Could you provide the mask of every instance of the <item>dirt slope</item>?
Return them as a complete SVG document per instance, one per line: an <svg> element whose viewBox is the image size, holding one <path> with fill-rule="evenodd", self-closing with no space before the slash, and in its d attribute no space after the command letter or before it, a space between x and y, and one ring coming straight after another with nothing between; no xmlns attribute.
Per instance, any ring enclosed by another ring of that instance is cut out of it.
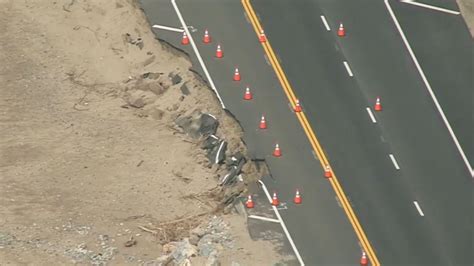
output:
<svg viewBox="0 0 474 266"><path fill-rule="evenodd" d="M189 71L190 63L156 41L142 13L132 0L59 0L55 1L43 0L32 1L0 0L0 138L0 265L52 265L77 263L82 264L142 264L163 254L163 239L139 228L151 228L161 222L211 212L217 204L212 197L184 197L206 192L216 187L216 174L221 170L207 167L207 160L195 141L171 128L174 118L198 109L214 114L221 122L218 135L230 141L229 148L240 148L238 126L220 110L214 95ZM235 261L247 265L270 265L279 258L269 243L251 241L246 231L244 220L235 214L223 215L224 221L230 222L229 232L235 240L235 249L222 251L227 262ZM178 234L186 235L190 229L211 219L212 215L203 215L178 224ZM174 86L168 78L168 73L178 73L183 80ZM184 96L180 88L186 82L190 95ZM196 258L197 266L206 260Z"/></svg>

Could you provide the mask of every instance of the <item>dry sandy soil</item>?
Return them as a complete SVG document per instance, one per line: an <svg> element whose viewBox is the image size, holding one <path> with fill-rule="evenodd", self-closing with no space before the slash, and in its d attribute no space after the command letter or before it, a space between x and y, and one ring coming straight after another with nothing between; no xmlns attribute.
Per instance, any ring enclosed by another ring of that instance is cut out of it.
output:
<svg viewBox="0 0 474 266"><path fill-rule="evenodd" d="M461 13L465 20L470 30L472 36L474 37L474 1L472 0L457 0L459 6L461 10Z"/></svg>
<svg viewBox="0 0 474 266"><path fill-rule="evenodd" d="M186 58L156 41L143 15L133 0L0 0L0 153L0 265L13 265L124 264L142 264L163 255L165 242L185 237L192 228L208 222L214 214L223 218L234 241L234 248L221 250L219 257L223 265L231 265L232 261L245 265L271 265L280 259L271 243L250 240L243 218L234 213L226 214L215 210L216 200L207 191L216 191L216 176L223 169L209 168L204 154L195 141L172 128L174 117L199 109L214 115L222 122L217 134L228 140L230 149L242 149L238 125L220 109L215 97L207 87L189 71L190 63ZM184 80L174 86L168 77L170 72L179 73ZM204 265L207 260L198 257L190 259L193 265ZM185 81L191 95L183 95L180 88ZM143 78L143 74L148 72L161 74ZM181 218L180 223L163 224ZM158 227L168 230L166 236Z"/></svg>

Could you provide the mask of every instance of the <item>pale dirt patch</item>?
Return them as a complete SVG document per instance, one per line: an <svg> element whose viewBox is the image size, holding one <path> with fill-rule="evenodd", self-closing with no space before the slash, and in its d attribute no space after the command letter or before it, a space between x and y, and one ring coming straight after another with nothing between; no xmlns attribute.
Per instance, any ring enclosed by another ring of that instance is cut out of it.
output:
<svg viewBox="0 0 474 266"><path fill-rule="evenodd" d="M461 13L467 24L470 30L472 38L473 36L474 38L474 1L470 0L457 0L459 6L461 11Z"/></svg>
<svg viewBox="0 0 474 266"><path fill-rule="evenodd" d="M160 241L153 235L143 231L138 226L167 221L211 211L217 203L211 198L198 200L182 196L208 191L216 186L216 171L205 166L207 162L203 151L187 137L169 128L176 115L190 113L197 108L215 115L222 122L217 135L230 141L229 149L241 149L239 126L221 110L214 95L188 70L190 64L188 60L173 53L156 41L143 15L133 0L59 0L55 1L45 0L30 1L0 0L0 151L0 265L47 265L72 264L73 260L81 264L108 262L112 264L137 264L157 258L162 253ZM248 265L268 265L280 258L269 243L250 240L242 218L233 214L226 218L232 220L231 232L235 237L240 249L224 251L227 261L233 260ZM178 72L187 83L192 94L184 97L180 90L181 84L169 87L167 76L171 72ZM144 106L140 109L129 106L132 97L142 98ZM141 79L142 73L163 73L159 79ZM203 223L209 216L203 216L191 223Z"/></svg>

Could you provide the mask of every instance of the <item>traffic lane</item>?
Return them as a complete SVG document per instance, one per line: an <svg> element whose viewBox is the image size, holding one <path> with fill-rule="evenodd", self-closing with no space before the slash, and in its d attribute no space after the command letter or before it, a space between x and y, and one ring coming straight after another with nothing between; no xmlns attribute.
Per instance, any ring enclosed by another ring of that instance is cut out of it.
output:
<svg viewBox="0 0 474 266"><path fill-rule="evenodd" d="M343 66L341 56L336 52L331 41L324 41L325 31L319 18L316 6L309 2L299 3L253 1L254 5L262 20L268 37L282 58L283 67L301 99L310 120L326 149L345 190L353 200L359 195L372 204L371 211L387 209L393 211L393 217L387 216L378 217L374 214L374 219L361 215L360 218L369 238L373 242L382 263L400 263L399 258L407 258L407 262L418 262L435 263L442 260L443 252L433 255L433 250L441 250L439 244L430 237L433 232L427 224L422 226L412 201L414 196L409 193L410 189L405 179L390 176L387 172L393 169L387 151L379 147L380 136L372 135L373 128L363 127L364 123L368 125L370 120L365 110L366 99L357 87L351 84ZM373 228L397 228L400 224L405 226L396 232L384 232ZM294 48L293 40L298 40L298 49ZM377 197L368 197L378 192ZM356 212L359 214L356 201ZM394 246L400 250L393 250Z"/></svg>
<svg viewBox="0 0 474 266"><path fill-rule="evenodd" d="M470 175L454 145L448 132L441 120L428 93L401 40L396 29L383 4L365 0L354 3L345 3L320 1L326 15L331 18L337 17L344 22L348 29L346 38L338 39L345 56L351 64L358 85L368 97L367 103L372 103L375 96L381 96L384 111L377 115L386 140L392 145L393 152L397 157L405 177L409 179L412 187L427 213L426 219L430 221L442 241L448 244L444 250L451 260L459 264L470 262L470 253L467 249L471 246L469 236L472 229L472 217L469 204L469 199L472 187ZM376 27L371 27L376 22Z"/></svg>
<svg viewBox="0 0 474 266"><path fill-rule="evenodd" d="M298 261L294 255L294 253L280 224L281 223L265 221L249 217L255 215L261 217L271 218L277 220L278 219L274 212L274 210L270 207L268 199L260 183L253 183L248 185L249 194L253 195L254 208L250 209L247 209L247 225L250 237L254 240L269 241L273 243L278 243L275 247L276 251L284 258L282 262L288 265L299 265ZM272 180L267 176L263 176L261 180L262 180L266 183ZM246 199L244 197L243 202L244 203Z"/></svg>
<svg viewBox="0 0 474 266"><path fill-rule="evenodd" d="M291 111L286 98L273 71L264 58L263 51L251 26L246 20L240 2L227 2L221 5L210 3L200 3L181 1L182 13L191 24L209 28L216 41L222 41L225 61L213 59L214 49L198 43L202 54L228 107L239 119L245 130L245 136L249 133L260 135L255 142L258 150L265 152L272 175L279 181L274 188L285 197L287 202L291 200L296 188L301 187L305 190L305 201L301 208L291 208L290 215L282 214L289 230L293 237L304 259L309 265L326 262L348 265L359 259L360 251L355 234L343 212L337 205L334 192L325 179L321 178L323 171L319 163L315 160L309 143L295 116ZM251 113L241 102L244 84L248 84L255 90L255 97L252 101L259 110ZM281 146L284 157L273 160L270 155L277 140ZM266 116L270 128L263 132L257 130L258 122L263 112ZM242 75L242 82L231 82L233 69L237 64ZM204 10L212 10L216 13L209 17ZM306 190L313 186L317 193ZM305 221L295 218L306 217ZM322 201L329 204L319 205ZM314 173L318 173L316 180Z"/></svg>
<svg viewBox="0 0 474 266"><path fill-rule="evenodd" d="M473 59L472 54L473 48L471 35L461 15L453 15L422 8L416 8L394 1L392 7L408 40L448 119L471 165L474 165L474 141L472 137L474 132L474 117L472 113L474 109L473 94Z"/></svg>

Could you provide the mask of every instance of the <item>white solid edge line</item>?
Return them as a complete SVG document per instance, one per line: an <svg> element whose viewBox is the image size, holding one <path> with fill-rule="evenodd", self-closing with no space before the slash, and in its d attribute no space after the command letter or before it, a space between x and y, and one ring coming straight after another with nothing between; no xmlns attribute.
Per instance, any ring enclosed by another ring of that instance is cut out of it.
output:
<svg viewBox="0 0 474 266"><path fill-rule="evenodd" d="M389 154L389 156L394 166L397 170L400 170L400 168L393 154Z"/></svg>
<svg viewBox="0 0 474 266"><path fill-rule="evenodd" d="M322 15L320 16L323 23L327 31L330 31L331 30L326 19L324 15Z"/></svg>
<svg viewBox="0 0 474 266"><path fill-rule="evenodd" d="M189 39L193 49L204 72L207 78L212 89L216 94L220 102L223 109L227 109L226 108L222 99L216 87L202 58L199 52L191 34L178 7L176 3L176 0L171 0L171 2L173 6L183 28L188 36Z"/></svg>
<svg viewBox="0 0 474 266"><path fill-rule="evenodd" d="M343 63L347 71L349 76L352 77L353 75L352 71L351 70L347 61L344 61Z"/></svg>
<svg viewBox="0 0 474 266"><path fill-rule="evenodd" d="M278 223L280 223L280 221L276 219L270 218L259 216L253 215L247 216L250 218L271 222Z"/></svg>
<svg viewBox="0 0 474 266"><path fill-rule="evenodd" d="M274 206L272 204L272 209L274 210L275 214L280 222L280 224L295 254L301 266L305 265L301 256L295 244L284 222L279 213L278 209ZM272 202L272 200L271 196L262 180L257 181L261 184L264 191L270 203Z"/></svg>
<svg viewBox="0 0 474 266"><path fill-rule="evenodd" d="M215 164L218 164L219 163L219 159L218 159L223 147L225 143L225 141L222 141L220 145L217 153L215 159Z"/></svg>
<svg viewBox="0 0 474 266"><path fill-rule="evenodd" d="M420 215L420 216L424 216L424 214L422 210L417 201L415 201L413 202Z"/></svg>
<svg viewBox="0 0 474 266"><path fill-rule="evenodd" d="M427 79L411 48L410 44L409 44L405 35L391 7L388 0L383 0L394 22L411 57L414 62L417 69L436 107L441 116L443 121L449 132L467 168L471 175L471 178L474 178L474 171L467 158L465 154L446 117Z"/></svg>
<svg viewBox="0 0 474 266"><path fill-rule="evenodd" d="M366 109L373 123L377 123L377 122L374 115L373 114L370 108L368 106Z"/></svg>
<svg viewBox="0 0 474 266"><path fill-rule="evenodd" d="M400 2L413 5L422 7L434 10L451 14L458 15L460 14L460 12L444 8L438 7L431 5L421 3L409 0L410 1L405 0L401 0Z"/></svg>
<svg viewBox="0 0 474 266"><path fill-rule="evenodd" d="M170 31L179 32L180 32L180 33L184 31L185 30L181 29L166 26L160 25L156 25L156 24L152 26L152 28L156 28Z"/></svg>

